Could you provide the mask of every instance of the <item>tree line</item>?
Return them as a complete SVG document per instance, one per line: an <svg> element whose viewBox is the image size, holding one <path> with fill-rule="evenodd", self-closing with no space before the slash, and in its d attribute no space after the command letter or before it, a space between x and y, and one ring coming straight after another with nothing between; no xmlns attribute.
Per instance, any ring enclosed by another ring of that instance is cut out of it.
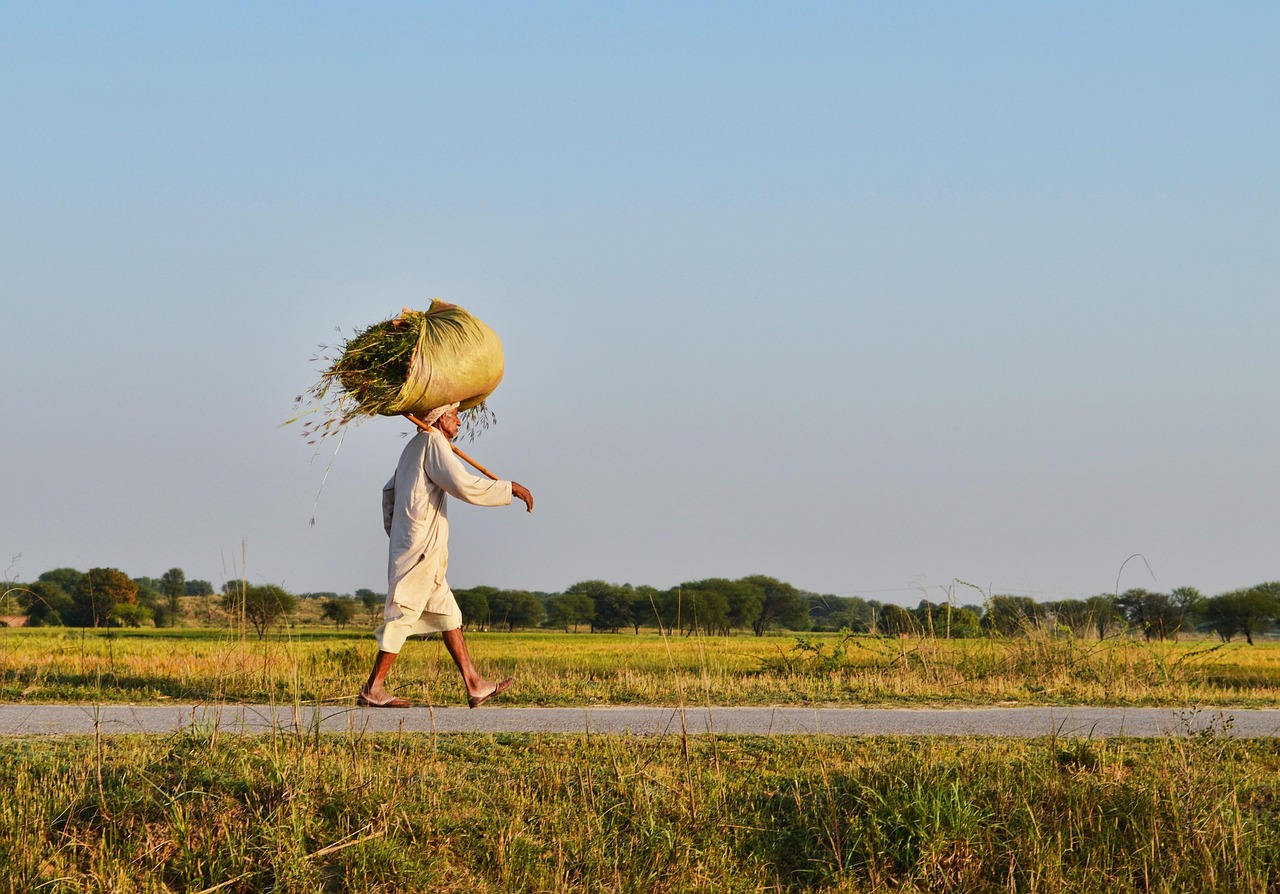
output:
<svg viewBox="0 0 1280 894"><path fill-rule="evenodd" d="M978 603L920 601L915 608L860 597L816 594L763 574L734 579L712 578L687 582L668 589L592 580L577 582L558 594L483 586L454 590L468 630L556 629L566 631L615 632L654 629L677 635L750 633L760 637L770 630L839 631L871 635L944 637L1015 636L1034 631L1097 638L1125 634L1156 640L1172 639L1185 632L1212 633L1228 643L1239 635L1252 645L1255 636L1271 632L1280 622L1280 582L1270 582L1207 597L1191 586L1164 593L1139 588L1087 598L1040 602L1025 596L995 594ZM158 578L131 577L113 568L61 568L43 573L32 583L5 583L0 591L0 615L25 615L27 626L175 626L184 623L184 596L215 600L228 616L253 627L260 637L273 625L285 623L297 612L300 600L319 600L320 618L341 628L362 614L371 625L379 621L386 595L365 588L352 594L324 593L294 594L277 585L228 580L217 593L208 581L187 579L181 568L171 568Z"/></svg>

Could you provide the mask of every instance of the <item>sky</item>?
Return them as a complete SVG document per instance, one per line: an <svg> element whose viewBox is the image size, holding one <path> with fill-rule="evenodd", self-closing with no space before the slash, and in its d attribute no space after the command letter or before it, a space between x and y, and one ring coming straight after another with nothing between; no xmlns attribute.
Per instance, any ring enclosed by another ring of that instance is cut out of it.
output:
<svg viewBox="0 0 1280 894"><path fill-rule="evenodd" d="M1208 595L1279 578L1280 299L1280 6L1262 3L111 3L36 2L0 5L0 508L0 559L6 580L31 580L50 568L117 567L135 578L181 567L189 578L279 584L294 592L385 590L386 547L379 497L411 426L374 418L317 450L286 419L322 369L315 357L367 326L438 297L468 309L502 336L507 375L489 402L498 423L462 449L533 491L537 509L453 507L450 583L555 592L587 578L667 588L692 579L768 574L810 591L903 603L1013 593L1048 601L1127 589L1196 586Z"/></svg>

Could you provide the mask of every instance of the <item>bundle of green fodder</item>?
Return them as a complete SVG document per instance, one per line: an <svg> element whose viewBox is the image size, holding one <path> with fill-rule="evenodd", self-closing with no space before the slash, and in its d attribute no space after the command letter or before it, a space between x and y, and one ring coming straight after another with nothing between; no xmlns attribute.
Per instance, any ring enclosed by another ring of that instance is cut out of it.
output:
<svg viewBox="0 0 1280 894"><path fill-rule="evenodd" d="M422 415L439 406L457 402L466 427L472 435L492 418L484 403L503 378L504 360L500 339L490 327L460 307L435 299L425 312L405 308L400 315L367 328L342 344L340 357L332 361L307 395L321 407L321 418L307 423L307 434L324 437L357 418L371 416Z"/></svg>

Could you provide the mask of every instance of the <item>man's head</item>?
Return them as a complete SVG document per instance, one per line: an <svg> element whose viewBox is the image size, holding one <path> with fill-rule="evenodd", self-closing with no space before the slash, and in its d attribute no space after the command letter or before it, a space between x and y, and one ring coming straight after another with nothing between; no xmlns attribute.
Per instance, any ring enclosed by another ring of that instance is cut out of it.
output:
<svg viewBox="0 0 1280 894"><path fill-rule="evenodd" d="M434 409L427 414L422 421L429 427L434 427L442 433L448 440L452 440L457 434L460 428L460 421L457 402Z"/></svg>

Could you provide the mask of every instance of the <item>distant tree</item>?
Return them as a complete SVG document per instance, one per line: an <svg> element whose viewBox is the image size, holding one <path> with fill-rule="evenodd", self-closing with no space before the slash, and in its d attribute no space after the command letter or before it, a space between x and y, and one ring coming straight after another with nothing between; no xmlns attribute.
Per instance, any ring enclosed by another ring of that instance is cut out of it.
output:
<svg viewBox="0 0 1280 894"><path fill-rule="evenodd" d="M241 582L228 582L234 584L229 589L224 586L223 604L233 618L244 617L253 627L260 639L269 627L293 613L297 607L297 597L276 585L248 585Z"/></svg>
<svg viewBox="0 0 1280 894"><path fill-rule="evenodd" d="M576 583L565 590L565 594L580 594L592 599L593 613L590 623L593 632L608 630L617 633L621 628L634 626L633 602L634 591L627 587L599 580L589 580Z"/></svg>
<svg viewBox="0 0 1280 894"><path fill-rule="evenodd" d="M1116 596L1112 594L1100 594L1087 598L1086 603L1093 627L1099 640L1105 639L1108 634L1123 620L1123 614L1117 604Z"/></svg>
<svg viewBox="0 0 1280 894"><path fill-rule="evenodd" d="M1243 634L1250 645L1254 644L1253 634L1264 631L1280 617L1280 583L1271 583L1233 591L1210 598L1206 601L1203 614L1205 627L1219 635L1223 642L1230 642L1235 635Z"/></svg>
<svg viewBox="0 0 1280 894"><path fill-rule="evenodd" d="M571 628L576 632L580 625L590 623L594 616L594 603L585 593L560 593L550 597L547 604L547 617L546 626L567 631Z"/></svg>
<svg viewBox="0 0 1280 894"><path fill-rule="evenodd" d="M982 619L983 629L989 634L1001 636L1013 636L1037 628L1048 615L1044 606L1029 597L1008 595L996 595L991 597L989 609Z"/></svg>
<svg viewBox="0 0 1280 894"><path fill-rule="evenodd" d="M368 615L370 623L374 622L385 606L386 595L366 588L356 589L354 595Z"/></svg>
<svg viewBox="0 0 1280 894"><path fill-rule="evenodd" d="M38 581L55 583L66 593L73 596L77 591L80 581L84 578L84 573L72 568L60 568L44 572L38 577Z"/></svg>
<svg viewBox="0 0 1280 894"><path fill-rule="evenodd" d="M137 604L138 585L121 571L111 568L92 568L81 577L74 593L71 615L67 620L72 626L91 627L106 627L119 620L118 607Z"/></svg>
<svg viewBox="0 0 1280 894"><path fill-rule="evenodd" d="M173 626L179 623L181 619L181 598L186 594L186 583L185 572L180 567L174 567L165 572L160 581L161 585L160 591L167 601L169 626Z"/></svg>
<svg viewBox="0 0 1280 894"><path fill-rule="evenodd" d="M162 583L158 579L147 577L133 578L134 583L138 585L136 604L140 607L139 611L130 610L120 614L118 619L123 626L139 627L145 622L154 621L157 627L169 626L170 616L167 602L158 587Z"/></svg>
<svg viewBox="0 0 1280 894"><path fill-rule="evenodd" d="M752 575L740 579L740 582L756 587L763 595L760 613L755 620L752 628L757 636L762 636L765 631L775 626L793 630L807 630L810 626L807 602L796 588L789 584L764 575Z"/></svg>
<svg viewBox="0 0 1280 894"><path fill-rule="evenodd" d="M38 580L25 586L19 596L27 617L27 626L33 627L44 626L61 626L65 623L64 618L71 615L74 605L74 599L61 586L53 581Z"/></svg>
<svg viewBox="0 0 1280 894"><path fill-rule="evenodd" d="M708 579L683 583L677 588L680 605L679 621L684 632L691 634L700 632L727 634L730 628L728 591L733 582L722 579Z"/></svg>
<svg viewBox="0 0 1280 894"><path fill-rule="evenodd" d="M154 619L154 612L151 606L135 603L122 603L115 606L113 620L121 626L137 628L151 623Z"/></svg>
<svg viewBox="0 0 1280 894"><path fill-rule="evenodd" d="M504 626L510 631L518 627L524 628L540 626L544 615L544 608L541 601L530 592L521 590L498 590L488 598L491 625Z"/></svg>
<svg viewBox="0 0 1280 894"><path fill-rule="evenodd" d="M1079 599L1068 599L1047 604L1046 608L1052 615L1056 624L1072 633L1076 637L1086 637L1094 628L1094 620L1087 601Z"/></svg>
<svg viewBox="0 0 1280 894"><path fill-rule="evenodd" d="M208 580L186 580L184 586L184 595L189 596L211 596L215 595L215 591L212 585Z"/></svg>
<svg viewBox="0 0 1280 894"><path fill-rule="evenodd" d="M325 599L322 604L321 616L324 620L334 622L337 630L346 626L356 615L358 605L354 599L338 597Z"/></svg>
<svg viewBox="0 0 1280 894"><path fill-rule="evenodd" d="M1174 634L1184 629L1194 629L1200 619L1207 603L1206 599L1196 587L1184 586L1173 589L1170 594L1177 614L1177 619Z"/></svg>
<svg viewBox="0 0 1280 894"><path fill-rule="evenodd" d="M498 588L483 585L454 591L455 598L459 605L464 621L464 627L470 628L489 629L491 622L491 615L490 598L499 592Z"/></svg>
<svg viewBox="0 0 1280 894"><path fill-rule="evenodd" d="M633 588L630 598L631 606L632 624L634 631L638 636L641 627L656 624L661 625L661 613L662 593L657 588L649 585L641 585Z"/></svg>
<svg viewBox="0 0 1280 894"><path fill-rule="evenodd" d="M914 613L899 605L888 603L881 606L878 627L881 633L888 636L901 636L914 635L919 632L918 621Z"/></svg>
<svg viewBox="0 0 1280 894"><path fill-rule="evenodd" d="M808 594L807 598L809 603L809 612L814 630L825 631L847 630L854 633L870 633L874 623L875 608L868 601L858 597L844 597L833 595Z"/></svg>
<svg viewBox="0 0 1280 894"><path fill-rule="evenodd" d="M1175 638L1184 616L1183 608L1171 594L1152 592L1140 587L1124 591L1116 600L1117 607L1131 627L1141 632L1147 640Z"/></svg>

